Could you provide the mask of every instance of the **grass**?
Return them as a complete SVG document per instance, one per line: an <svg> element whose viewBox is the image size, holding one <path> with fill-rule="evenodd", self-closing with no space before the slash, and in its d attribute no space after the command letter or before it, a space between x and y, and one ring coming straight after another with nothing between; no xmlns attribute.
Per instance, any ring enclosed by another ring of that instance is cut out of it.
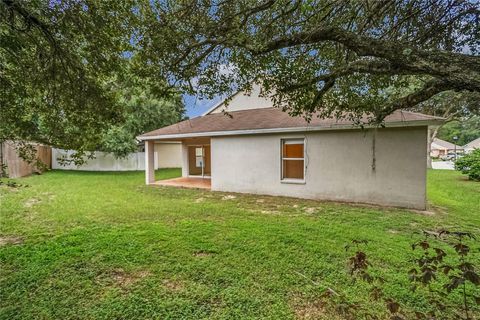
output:
<svg viewBox="0 0 480 320"><path fill-rule="evenodd" d="M0 187L0 319L233 319L282 319L305 318L333 319L341 317L320 298L328 286L345 295L350 302L360 304L380 318L387 318L384 304L370 299L368 285L360 281L353 283L345 263L351 254L343 247L353 239L369 239L369 244L364 248L373 266L373 272L384 277L386 295L399 301L405 314L428 309L422 291L411 293L407 272L411 267L411 243L421 238L421 230L445 227L473 232L480 237L480 183L468 181L455 171L429 171L428 182L428 195L431 206L430 214L397 209L359 206L276 197L219 193L206 191L143 186L143 173L98 173L57 171L16 180L30 187L12 188ZM180 175L178 168L157 171L157 180ZM479 245L474 243L475 265L479 265ZM448 299L455 304L460 304L460 296L455 294Z"/></svg>

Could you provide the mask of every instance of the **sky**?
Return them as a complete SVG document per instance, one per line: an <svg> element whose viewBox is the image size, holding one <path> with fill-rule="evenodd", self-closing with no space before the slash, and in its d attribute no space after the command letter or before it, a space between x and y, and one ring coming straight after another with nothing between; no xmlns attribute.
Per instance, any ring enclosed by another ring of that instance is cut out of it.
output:
<svg viewBox="0 0 480 320"><path fill-rule="evenodd" d="M203 113L222 100L222 97L220 96L210 100L206 99L200 100L196 96L188 95L183 95L183 99L186 109L186 115L190 118L194 118L194 117L202 115Z"/></svg>

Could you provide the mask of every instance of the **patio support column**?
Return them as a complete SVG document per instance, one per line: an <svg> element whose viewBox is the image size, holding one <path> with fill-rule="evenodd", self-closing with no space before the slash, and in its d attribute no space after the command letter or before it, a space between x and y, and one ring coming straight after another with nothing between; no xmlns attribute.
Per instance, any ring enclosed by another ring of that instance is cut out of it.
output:
<svg viewBox="0 0 480 320"><path fill-rule="evenodd" d="M145 140L145 172L146 184L148 185L154 182L155 182L155 178L154 157L154 141L149 140Z"/></svg>
<svg viewBox="0 0 480 320"><path fill-rule="evenodd" d="M188 145L184 142L182 142L182 177L188 177L189 173L189 166L188 149Z"/></svg>

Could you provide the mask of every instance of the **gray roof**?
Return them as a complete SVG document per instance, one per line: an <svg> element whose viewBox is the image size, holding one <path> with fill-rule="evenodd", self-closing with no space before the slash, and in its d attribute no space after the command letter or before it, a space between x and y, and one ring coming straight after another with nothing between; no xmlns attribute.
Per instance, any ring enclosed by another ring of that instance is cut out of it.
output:
<svg viewBox="0 0 480 320"><path fill-rule="evenodd" d="M480 148L480 137L468 143L464 146L465 149L470 148Z"/></svg>
<svg viewBox="0 0 480 320"><path fill-rule="evenodd" d="M452 149L452 150L456 148L457 149L463 149L463 147L461 146L459 146L444 140L436 138L434 138L433 143L434 143L446 149Z"/></svg>
<svg viewBox="0 0 480 320"><path fill-rule="evenodd" d="M278 129L301 130L305 130L305 128L330 129L336 129L355 128L354 124L351 120L330 118L326 119L315 117L309 122L302 117L294 117L283 111L277 108L265 108L261 109L254 109L231 112L227 115L220 113L214 113L183 121L169 126L145 133L137 138L144 140L156 138L163 138L181 135L188 135L214 133L217 135L230 132L250 130L256 131L261 130L274 130ZM385 126L416 126L428 125L434 123L443 122L443 118L436 117L412 112L398 110L385 118ZM364 121L368 121L365 116Z"/></svg>

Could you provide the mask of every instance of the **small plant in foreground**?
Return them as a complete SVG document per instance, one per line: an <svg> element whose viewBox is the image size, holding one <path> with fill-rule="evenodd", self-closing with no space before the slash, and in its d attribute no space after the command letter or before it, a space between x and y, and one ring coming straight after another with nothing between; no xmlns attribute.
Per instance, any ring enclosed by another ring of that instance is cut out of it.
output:
<svg viewBox="0 0 480 320"><path fill-rule="evenodd" d="M368 244L368 240L352 240L351 244L346 245L345 248L348 252L351 247L355 247L355 254L349 258L348 263L350 271L350 274L354 279L359 278L364 281L365 281L371 285L370 290L370 297L377 301L383 300L392 320L400 320L405 319L400 310L400 304L393 299L385 296L382 287L385 282L383 278L372 274L368 271L372 264L368 261L367 254L360 247Z"/></svg>
<svg viewBox="0 0 480 320"><path fill-rule="evenodd" d="M410 279L413 283L412 291L416 291L419 285L427 289L427 300L430 306L430 312L415 312L416 319L427 320L447 319L447 310L453 311L462 310L462 314L457 314L454 318L472 320L471 307L472 303L480 304L480 295L474 294L475 290L480 284L480 277L473 263L468 260L470 248L465 241L475 239L472 233L464 232L454 232L444 230L437 232L423 231L425 238L412 244L412 250L421 250L422 254L414 259L415 266L409 272ZM400 304L390 297L386 296L383 290L385 280L373 274L370 270L372 266L363 248L368 244L368 240L354 240L344 248L348 251L352 248L356 248L354 254L348 259L349 273L355 281L359 279L368 283L371 298L377 301L383 300L390 315L388 319L395 320L407 319L402 312ZM369 319L378 319L359 305L350 303L345 296L338 294L330 289L325 293L337 306L337 311L344 316L353 316L361 310ZM445 258L447 254L446 250L437 245L433 245L432 239L440 240L445 243L455 251L456 255L447 262ZM461 307L446 303L446 297L455 291L459 291L463 302Z"/></svg>
<svg viewBox="0 0 480 320"><path fill-rule="evenodd" d="M422 255L414 259L416 266L409 271L411 281L413 282L412 290L416 290L419 284L429 289L429 302L433 308L431 311L425 314L417 312L417 319L441 319L443 314L447 308L451 307L443 302L439 297L444 297L459 289L463 302L463 307L464 319L472 319L470 312L470 303L480 304L480 296L477 296L470 292L469 285L475 288L480 285L480 277L473 263L468 260L468 255L470 251L470 247L465 243L467 239L472 240L476 238L470 233L466 232L452 232L443 230L439 232L424 231L425 238L411 245L413 250L421 249ZM438 239L443 241L453 248L456 254L452 262L449 263L445 262L446 252L441 248L432 244L432 239ZM438 289L433 285L434 282L440 283L442 288ZM448 278L440 277L438 273L442 273Z"/></svg>

